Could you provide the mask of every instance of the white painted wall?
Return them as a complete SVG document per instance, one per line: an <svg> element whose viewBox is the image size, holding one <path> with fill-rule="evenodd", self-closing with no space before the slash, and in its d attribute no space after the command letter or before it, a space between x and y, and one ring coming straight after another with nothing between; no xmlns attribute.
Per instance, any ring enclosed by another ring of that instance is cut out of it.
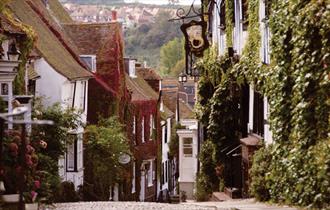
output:
<svg viewBox="0 0 330 210"><path fill-rule="evenodd" d="M185 130L178 130L177 133L179 136L179 182L188 182L195 183L195 181L197 170L197 165L198 145L197 130L183 129ZM193 153L192 157L184 157L183 152L183 139L185 138L192 138L193 142Z"/></svg>
<svg viewBox="0 0 330 210"><path fill-rule="evenodd" d="M60 74L56 71L49 65L45 59L42 58L35 61L35 69L40 76L40 79L37 80L36 87L36 96L40 96L44 98L43 102L46 107L54 104L55 103L60 103L63 108L73 107L77 110L83 110L81 116L80 114L81 120L85 125L87 117L87 106L88 96L87 92L88 88L88 80L74 81L70 81L65 77ZM78 167L76 172L70 172L66 170L66 155L61 159L59 161L59 173L63 181L70 181L74 183L76 188L83 183L83 135L84 129L80 126L75 130L70 132L78 136L77 140L78 150Z"/></svg>
<svg viewBox="0 0 330 210"><path fill-rule="evenodd" d="M64 83L67 79L63 76L58 73L48 64L44 58L40 58L42 59L37 59L35 62L35 68L36 72L40 75L40 79L37 80L36 85L36 96L43 97L44 97L44 105L46 106L50 106L54 104L54 103L61 102L62 88L61 88Z"/></svg>

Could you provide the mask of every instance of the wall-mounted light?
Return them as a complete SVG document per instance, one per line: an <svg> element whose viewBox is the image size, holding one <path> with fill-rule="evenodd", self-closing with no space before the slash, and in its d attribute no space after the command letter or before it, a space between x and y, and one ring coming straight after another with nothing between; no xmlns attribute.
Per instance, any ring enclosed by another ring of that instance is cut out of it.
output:
<svg viewBox="0 0 330 210"><path fill-rule="evenodd" d="M13 61L18 61L19 59L19 57L21 54L16 47L16 44L15 43L11 43L9 46L9 48L7 52L8 60Z"/></svg>
<svg viewBox="0 0 330 210"><path fill-rule="evenodd" d="M180 73L178 78L179 82L183 84L183 83L187 82L187 75L183 72Z"/></svg>

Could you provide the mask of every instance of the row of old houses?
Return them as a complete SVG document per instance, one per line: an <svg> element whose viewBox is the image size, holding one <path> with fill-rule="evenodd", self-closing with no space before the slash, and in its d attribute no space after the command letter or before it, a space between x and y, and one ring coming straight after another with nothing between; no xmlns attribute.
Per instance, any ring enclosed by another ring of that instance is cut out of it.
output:
<svg viewBox="0 0 330 210"><path fill-rule="evenodd" d="M59 174L62 180L72 182L76 189L85 184L84 165L84 125L97 124L98 120L116 115L125 126L125 131L132 154L131 160L126 167L130 178L113 186L111 190L110 199L117 200L151 201L162 200L170 194L175 194L177 190L176 181L178 177L178 157L169 156L169 143L171 139L172 127L175 123L175 114L179 106L173 106L174 102L165 98L162 92L162 80L156 72L150 68L143 66L133 59L124 57L124 51L122 25L115 19L107 23L82 23L74 22L62 6L58 0L47 1L41 0L13 0L6 7L12 14L13 21L4 15L0 15L1 23L1 51L0 70L1 96L7 103L7 112L11 113L13 109L12 104L13 99L43 97L43 105L48 107L58 102L63 109L72 108L78 111L83 124L69 133L75 136L73 143L68 143L65 155L59 159ZM32 51L24 55L27 62L16 72L14 67L18 66L20 61L11 61L7 55L12 50L23 51L24 38L28 32L21 29L15 25L26 25L36 38ZM13 81L17 74L24 74L22 93L26 94L22 96L13 95ZM190 106L180 100L180 106L185 108L185 118L193 118ZM31 100L21 100L21 104L25 103L31 113L32 109Z"/></svg>
<svg viewBox="0 0 330 210"><path fill-rule="evenodd" d="M250 173L249 171L251 167L253 154L263 141L267 144L272 144L272 135L268 121L269 115L269 104L266 96L262 95L257 89L254 82L246 83L241 86L238 112L240 113L238 118L242 126L240 133L240 142L232 147L223 148L223 151L230 156L230 164L237 165L231 167L236 168L230 173L231 181L227 181L225 192L232 197L238 196L249 197ZM211 3L208 9L210 14L209 23L209 33L212 34L211 41L214 48L216 48L218 57L223 57L228 54L235 60L242 58L244 48L247 42L248 35L248 25L250 24L248 20L248 0L236 0L227 2L223 0L218 0ZM259 10L258 18L259 30L259 34L261 38L260 48L258 65L270 65L270 35L268 23L269 17L269 9L270 1L261 0L257 2ZM229 27L227 22L232 22L233 26L232 37L227 32ZM231 14L233 18L230 21L226 20ZM227 45L232 41L232 46ZM231 6L233 8L225 8Z"/></svg>

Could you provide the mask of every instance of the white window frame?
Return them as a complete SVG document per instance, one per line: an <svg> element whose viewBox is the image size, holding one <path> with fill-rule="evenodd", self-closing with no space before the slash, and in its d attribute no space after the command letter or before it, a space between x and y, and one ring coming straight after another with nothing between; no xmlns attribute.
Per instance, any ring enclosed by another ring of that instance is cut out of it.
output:
<svg viewBox="0 0 330 210"><path fill-rule="evenodd" d="M76 145L74 141L72 144L68 144L67 146L66 159L66 171L69 172L75 172L75 157L76 159L75 147Z"/></svg>
<svg viewBox="0 0 330 210"><path fill-rule="evenodd" d="M183 152L182 150L183 157L193 157L193 138L189 137L186 137L181 140L183 140L182 145L183 143ZM185 153L185 149L188 149L191 148L191 154L187 154ZM187 144L185 143L185 139L191 139L191 143Z"/></svg>
<svg viewBox="0 0 330 210"><path fill-rule="evenodd" d="M7 82L1 82L0 85L0 95L3 96L8 96L9 94L9 83ZM7 86L7 91L6 89L7 93L5 95L3 92L3 86Z"/></svg>
<svg viewBox="0 0 330 210"><path fill-rule="evenodd" d="M96 71L96 63L97 65L96 55L80 55L81 60L84 62L82 58L91 58L92 62L91 66L92 64L90 71L95 73ZM87 64L86 65L89 67Z"/></svg>
<svg viewBox="0 0 330 210"><path fill-rule="evenodd" d="M133 116L133 134L136 134L136 118L137 117Z"/></svg>
<svg viewBox="0 0 330 210"><path fill-rule="evenodd" d="M153 185L153 162L152 160L148 162L150 162L150 164L149 168L147 172L147 177L148 187L154 186Z"/></svg>

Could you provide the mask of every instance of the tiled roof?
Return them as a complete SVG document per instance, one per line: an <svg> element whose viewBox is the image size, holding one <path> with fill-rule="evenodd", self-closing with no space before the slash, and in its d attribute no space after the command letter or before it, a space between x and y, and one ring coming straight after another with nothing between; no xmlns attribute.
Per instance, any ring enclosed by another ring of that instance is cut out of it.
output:
<svg viewBox="0 0 330 210"><path fill-rule="evenodd" d="M79 54L84 55L96 55L97 66L96 73L103 81L105 83L116 92L120 90L122 79L124 79L124 72L123 45L123 41L121 27L120 23L114 22L110 23L77 23L63 24L63 26L68 35L73 39L79 50Z"/></svg>
<svg viewBox="0 0 330 210"><path fill-rule="evenodd" d="M164 104L173 112L175 113L176 112L177 102L177 92L167 91L162 91L162 95ZM186 103L182 100L180 98L179 102L179 106L180 118L183 119L190 119L194 118L194 115L193 110L190 106L190 105Z"/></svg>
<svg viewBox="0 0 330 210"><path fill-rule="evenodd" d="M132 101L139 101L154 100L158 100L159 95L154 91L144 79L139 77L133 78L130 77L126 74L125 73L126 79L126 83L127 87L132 93Z"/></svg>
<svg viewBox="0 0 330 210"><path fill-rule="evenodd" d="M22 29L14 25L1 13L0 14L0 31L6 32L12 34L25 34L22 30Z"/></svg>
<svg viewBox="0 0 330 210"><path fill-rule="evenodd" d="M61 33L55 34L45 22L41 18L31 7L25 0L12 0L9 5L14 14L24 23L29 25L33 27L37 35L36 47L43 58L45 58L47 61L57 72L70 80L85 78L89 78L92 76L90 72L84 68L79 63L72 55L59 39L58 36L62 35Z"/></svg>
<svg viewBox="0 0 330 210"><path fill-rule="evenodd" d="M49 6L49 7L53 15L62 23L72 23L73 21L69 14L58 0L50 0L49 2L48 0Z"/></svg>
<svg viewBox="0 0 330 210"><path fill-rule="evenodd" d="M53 11L53 10L49 9L44 5L43 0L26 0L27 2L31 7L48 26L53 33L55 33L55 34L60 41L67 49L74 58L79 62L80 62L78 50L77 46L74 43L64 30L61 24L63 22L61 18L58 18L58 14L57 16L54 11L60 12L59 9ZM52 1L48 1L50 6L48 7L52 9L51 5L56 5L57 0L50 0ZM57 7L62 7L64 13L68 15L67 13L59 2L58 3ZM84 65L86 64L80 63L80 64Z"/></svg>
<svg viewBox="0 0 330 210"><path fill-rule="evenodd" d="M162 119L166 120L166 119L171 117L175 115L174 114L166 105L163 105L163 107L164 111L162 112L163 111L160 112L161 116Z"/></svg>
<svg viewBox="0 0 330 210"><path fill-rule="evenodd" d="M154 69L150 68L137 67L136 69L136 73L137 72L141 75L143 79L148 80L160 80L162 79Z"/></svg>

